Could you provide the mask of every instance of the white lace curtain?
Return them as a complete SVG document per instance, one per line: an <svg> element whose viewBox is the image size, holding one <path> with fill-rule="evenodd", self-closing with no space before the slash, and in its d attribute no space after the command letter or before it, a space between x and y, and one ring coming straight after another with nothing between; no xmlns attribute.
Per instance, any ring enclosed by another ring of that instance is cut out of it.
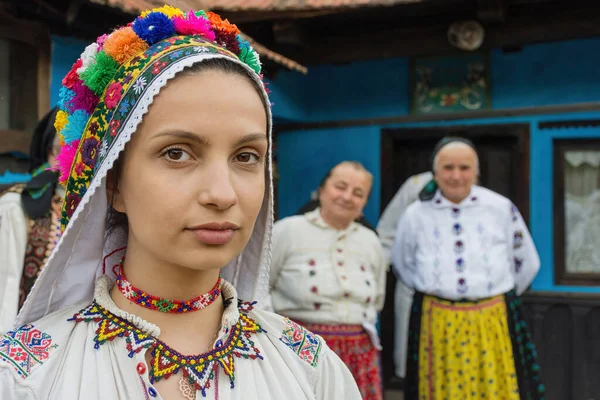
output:
<svg viewBox="0 0 600 400"><path fill-rule="evenodd" d="M565 153L565 213L566 257L566 268L568 272L578 273L587 272L600 272L600 151L570 151Z"/></svg>

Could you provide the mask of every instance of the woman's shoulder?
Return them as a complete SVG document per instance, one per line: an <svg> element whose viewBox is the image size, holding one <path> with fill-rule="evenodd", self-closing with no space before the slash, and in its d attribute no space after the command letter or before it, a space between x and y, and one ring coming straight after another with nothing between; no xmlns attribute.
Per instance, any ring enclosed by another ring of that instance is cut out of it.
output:
<svg viewBox="0 0 600 400"><path fill-rule="evenodd" d="M356 234L362 239L360 240L365 240L371 243L380 243L380 239L378 235L372 230L364 226L357 222L353 222L356 224Z"/></svg>
<svg viewBox="0 0 600 400"><path fill-rule="evenodd" d="M318 371L330 351L323 339L294 321L275 313L256 307L254 303L242 303L240 309L259 326L262 333L262 337L266 339L266 345L271 348L265 356L270 357L277 356L283 358L284 362L294 370L304 370L311 381L318 375Z"/></svg>
<svg viewBox="0 0 600 400"><path fill-rule="evenodd" d="M259 308L253 308L248 311L248 316L254 319L263 331L261 346L266 360L270 360L270 364L276 369L278 364L284 364L302 386L310 389L317 399L343 398L349 400L357 400L361 398L355 382L349 370L341 360L327 345L323 338L288 318Z"/></svg>
<svg viewBox="0 0 600 400"><path fill-rule="evenodd" d="M35 381L44 381L43 376L56 370L55 361L58 354L69 348L68 342L72 339L76 324L69 320L86 305L79 304L63 310L57 311L46 316L37 321L16 327L5 333L0 334L0 388L7 387L12 385L32 388L36 386ZM0 389L0 394L4 393Z"/></svg>
<svg viewBox="0 0 600 400"><path fill-rule="evenodd" d="M304 225L304 224L308 225L306 217L303 215L295 215L286 217L279 220L274 223L274 228L279 230L293 227L297 227L299 225Z"/></svg>
<svg viewBox="0 0 600 400"><path fill-rule="evenodd" d="M0 192L0 211L12 209L22 210L21 195L22 188L19 185L12 187L3 192Z"/></svg>

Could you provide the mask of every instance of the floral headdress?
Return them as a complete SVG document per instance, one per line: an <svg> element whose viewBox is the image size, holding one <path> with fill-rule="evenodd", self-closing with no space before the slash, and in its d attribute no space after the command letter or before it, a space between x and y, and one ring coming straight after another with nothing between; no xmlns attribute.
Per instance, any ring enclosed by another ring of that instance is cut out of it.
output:
<svg viewBox="0 0 600 400"><path fill-rule="evenodd" d="M56 125L63 145L59 160L59 169L66 188L66 198L61 217L61 224L64 231L19 313L16 324L30 323L48 314L93 299L95 280L103 275L116 280L115 270L103 267L103 260L116 263L120 254L114 251L128 245L127 231L116 231L107 236L105 223L108 209L106 176L138 128L154 99L169 82L185 69L212 59L223 59L238 65L248 73L249 78L261 88L260 93L267 116L267 133L269 149L266 159L266 182L263 203L249 240L242 253L221 269L223 278L234 284L240 298L262 301L267 299L273 218L273 195L271 149L272 118L268 95L260 74L259 57L246 41L242 40L236 27L212 13L190 12L186 14L172 7L166 6L144 13L132 23L100 38L87 48L64 79Z"/></svg>
<svg viewBox="0 0 600 400"><path fill-rule="evenodd" d="M136 102L155 80L170 79L161 76L161 72L171 64L198 53L225 55L240 61L252 69L256 74L260 74L261 68L259 56L246 40L241 37L237 27L213 13L201 11L186 13L169 5L144 12L131 23L99 38L86 48L63 80L60 92L59 111L54 123L62 145L57 168L60 172L60 182L66 185L66 199L61 217L61 224L64 229L84 195L97 168L101 165L115 138L132 117L130 112Z"/></svg>

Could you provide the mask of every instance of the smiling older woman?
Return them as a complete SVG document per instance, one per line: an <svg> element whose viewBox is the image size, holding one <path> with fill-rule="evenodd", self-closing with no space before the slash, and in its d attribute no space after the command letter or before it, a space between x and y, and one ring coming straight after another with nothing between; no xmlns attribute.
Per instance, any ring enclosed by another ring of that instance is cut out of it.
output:
<svg viewBox="0 0 600 400"><path fill-rule="evenodd" d="M382 399L378 356L380 347L375 324L378 312L383 308L387 264L384 259L382 247L376 233L354 221L360 216L367 201L372 184L372 176L361 164L354 162L342 162L330 171L319 189L320 208L302 215L290 217L277 222L274 227L273 260L270 279L273 308L279 313L299 322L324 338L329 346L340 356L352 372L364 399Z"/></svg>
<svg viewBox="0 0 600 400"><path fill-rule="evenodd" d="M541 380L536 351L522 316L519 297L530 285L541 265L534 243L518 210L507 198L475 184L479 173L479 161L473 143L463 138L445 138L434 149L433 166L434 178L420 194L420 200L409 206L399 223L392 254L396 273L408 287L415 289L410 321L405 396L406 400L481 399L545 399L545 390Z"/></svg>

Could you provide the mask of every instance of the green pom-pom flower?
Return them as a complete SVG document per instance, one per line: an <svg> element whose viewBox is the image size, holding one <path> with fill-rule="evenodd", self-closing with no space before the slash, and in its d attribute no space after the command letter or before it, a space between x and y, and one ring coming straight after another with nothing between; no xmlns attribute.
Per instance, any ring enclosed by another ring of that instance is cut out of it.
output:
<svg viewBox="0 0 600 400"><path fill-rule="evenodd" d="M112 80L119 66L117 62L104 51L99 51L97 54L93 63L92 63L80 74L80 78L84 81L85 85L93 91L96 95L101 96L107 86Z"/></svg>
<svg viewBox="0 0 600 400"><path fill-rule="evenodd" d="M246 40L238 36L238 40L240 51L238 56L239 60L243 62L251 68L258 74L260 74L262 68L259 56Z"/></svg>

